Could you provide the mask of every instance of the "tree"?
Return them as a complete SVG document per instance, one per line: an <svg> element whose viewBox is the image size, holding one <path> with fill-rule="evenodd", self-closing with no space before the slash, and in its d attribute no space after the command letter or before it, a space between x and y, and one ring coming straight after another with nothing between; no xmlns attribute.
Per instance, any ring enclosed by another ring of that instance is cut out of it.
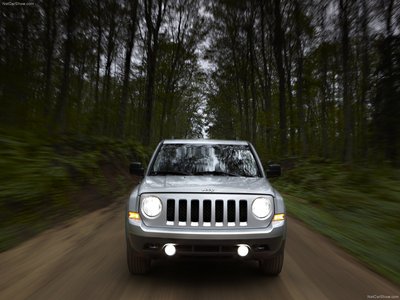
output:
<svg viewBox="0 0 400 300"><path fill-rule="evenodd" d="M130 8L129 13L129 21L128 25L126 42L125 51L125 55L124 70L122 92L119 112L118 129L118 135L123 138L125 134L125 123L127 106L128 98L128 88L130 76L131 68L131 62L135 36L136 32L137 15L138 5L138 0L134 0L133 2L128 1L126 4Z"/></svg>
<svg viewBox="0 0 400 300"><path fill-rule="evenodd" d="M274 0L274 21L275 25L274 30L274 43L273 43L276 65L279 81L279 119L280 141L280 151L282 155L287 155L287 134L286 111L285 81L285 74L283 62L283 53L282 55L284 44L284 34L282 28L282 18L281 11L280 0Z"/></svg>
<svg viewBox="0 0 400 300"><path fill-rule="evenodd" d="M120 15L120 5L118 1L110 1L106 7L106 19L108 24L107 35L107 39L105 57L105 73L103 82L102 97L102 124L103 132L107 134L111 132L110 110L109 109L110 104L111 84L111 67L115 57L116 47L117 41L119 37L118 34L118 19Z"/></svg>
<svg viewBox="0 0 400 300"><path fill-rule="evenodd" d="M342 71L343 99L344 121L344 161L347 163L351 163L353 159L353 139L352 116L352 101L351 96L349 90L349 54L350 50L349 39L350 22L349 18L349 14L351 10L351 1L347 0L339 0L339 11L341 35L342 57Z"/></svg>
<svg viewBox="0 0 400 300"><path fill-rule="evenodd" d="M296 32L296 38L297 60L297 89L296 93L297 97L298 123L299 132L301 143L301 153L304 157L308 157L308 147L306 130L305 125L304 100L303 102L303 47L301 39L303 38L302 33L302 23L301 25L302 17L302 12L299 1L295 0L294 3L294 13Z"/></svg>
<svg viewBox="0 0 400 300"><path fill-rule="evenodd" d="M46 50L45 51L45 67L44 71L45 77L45 84L43 98L43 114L46 118L51 110L52 90L53 66L55 46L56 40L57 31L56 16L56 5L55 0L47 0L44 2L45 12L45 31L44 42Z"/></svg>
<svg viewBox="0 0 400 300"><path fill-rule="evenodd" d="M56 110L55 121L57 125L61 132L65 131L67 127L67 115L68 101L70 78L70 65L71 61L73 37L75 26L76 9L76 5L75 0L69 0L68 5L68 9L66 17L66 37L64 43L64 51L63 74L58 101L57 103Z"/></svg>
<svg viewBox="0 0 400 300"><path fill-rule="evenodd" d="M157 0L156 5L153 5L153 0L144 0L144 7L145 21L147 30L146 51L146 61L147 69L146 78L145 101L146 108L145 111L145 118L143 121L143 142L145 145L149 145L151 141L151 137L153 126L152 121L153 117L154 95L155 74L157 63L157 58L159 42L159 35L160 27L166 11L167 5L167 0Z"/></svg>
<svg viewBox="0 0 400 300"><path fill-rule="evenodd" d="M380 41L379 50L380 61L378 69L379 78L377 84L377 92L374 102L375 110L374 112L375 138L383 144L384 157L395 165L399 165L399 141L400 127L398 119L400 108L399 101L400 91L400 73L399 64L400 50L399 52L400 41L399 36L394 35L392 21L394 10L394 0L386 1L385 18L385 37Z"/></svg>
<svg viewBox="0 0 400 300"><path fill-rule="evenodd" d="M97 32L96 55L95 88L94 86L95 93L94 97L95 99L93 119L92 122L94 126L92 127L101 126L98 124L100 100L99 97L100 71L101 65L102 46L103 32L103 26L102 22L103 14L103 9L101 5L101 0L96 0L96 17L94 21L96 28Z"/></svg>
<svg viewBox="0 0 400 300"><path fill-rule="evenodd" d="M3 129L15 128L45 134L52 133L56 136L66 134L93 135L120 138L135 138L149 145L168 137L198 137L206 130L209 137L251 140L264 158L275 159L288 155L315 156L355 163L387 160L395 165L399 163L399 85L400 13L398 1L328 0L287 1L269 0L219 1L176 0L100 1L96 0L68 1L42 0L33 7L3 5L0 14L0 123Z"/></svg>

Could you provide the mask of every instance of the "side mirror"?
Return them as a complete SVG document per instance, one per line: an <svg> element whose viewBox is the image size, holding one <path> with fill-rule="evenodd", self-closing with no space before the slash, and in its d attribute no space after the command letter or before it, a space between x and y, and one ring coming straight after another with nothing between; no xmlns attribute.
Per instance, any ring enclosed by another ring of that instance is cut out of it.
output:
<svg viewBox="0 0 400 300"><path fill-rule="evenodd" d="M143 177L144 175L144 169L141 163L139 162L132 162L129 167L129 170L130 174L139 176Z"/></svg>
<svg viewBox="0 0 400 300"><path fill-rule="evenodd" d="M267 178L270 178L277 177L281 176L282 172L281 171L281 166L278 164L270 164L267 166L266 173Z"/></svg>

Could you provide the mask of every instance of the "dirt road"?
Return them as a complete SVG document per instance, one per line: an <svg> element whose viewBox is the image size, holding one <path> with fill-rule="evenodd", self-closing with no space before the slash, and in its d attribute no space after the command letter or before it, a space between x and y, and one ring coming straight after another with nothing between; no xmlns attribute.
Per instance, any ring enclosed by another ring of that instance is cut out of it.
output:
<svg viewBox="0 0 400 300"><path fill-rule="evenodd" d="M123 205L119 203L112 206L73 220L67 225L47 231L23 244L0 255L0 300L29 299L321 299L376 299L382 295L399 299L400 289L362 266L326 239L311 231L295 219L289 219L289 230L283 271L278 278L263 277L258 271L256 263L235 261L215 260L156 261L153 265L152 273L146 276L130 276L126 267L123 213Z"/></svg>

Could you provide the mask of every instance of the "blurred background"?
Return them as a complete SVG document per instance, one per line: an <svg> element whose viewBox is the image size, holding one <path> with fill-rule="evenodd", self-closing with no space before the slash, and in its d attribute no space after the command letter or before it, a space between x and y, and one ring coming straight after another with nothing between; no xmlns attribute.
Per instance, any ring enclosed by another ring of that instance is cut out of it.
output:
<svg viewBox="0 0 400 300"><path fill-rule="evenodd" d="M179 0L44 0L40 1L1 2L0 11L0 251L8 250L26 239L69 218L109 205L116 194L126 195L135 182L127 173L128 161L137 160L147 163L156 144L163 138L195 138L244 139L252 142L265 163L272 161L283 164L283 177L271 181L285 196L289 213L332 239L371 268L398 284L400 280L400 120L400 2L396 0L252 0L235 1Z"/></svg>

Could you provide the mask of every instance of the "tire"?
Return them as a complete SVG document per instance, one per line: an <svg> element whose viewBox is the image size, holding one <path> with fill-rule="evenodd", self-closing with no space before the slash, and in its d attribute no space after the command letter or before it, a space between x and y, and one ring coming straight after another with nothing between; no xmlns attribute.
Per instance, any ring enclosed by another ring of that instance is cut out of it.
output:
<svg viewBox="0 0 400 300"><path fill-rule="evenodd" d="M150 270L151 263L151 259L149 258L138 255L131 247L127 241L127 262L129 271L132 275L143 274L147 274Z"/></svg>
<svg viewBox="0 0 400 300"><path fill-rule="evenodd" d="M281 251L274 256L268 259L261 260L260 263L260 268L263 273L263 274L271 276L278 276L282 270L284 258L284 253L285 252Z"/></svg>

